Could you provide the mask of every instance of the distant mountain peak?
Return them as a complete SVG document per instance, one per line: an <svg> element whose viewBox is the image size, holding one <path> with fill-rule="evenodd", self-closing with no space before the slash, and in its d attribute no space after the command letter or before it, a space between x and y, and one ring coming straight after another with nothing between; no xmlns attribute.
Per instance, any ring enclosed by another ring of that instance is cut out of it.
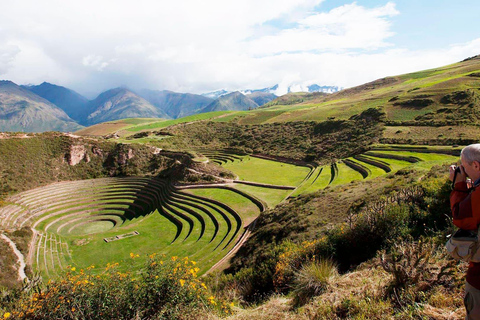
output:
<svg viewBox="0 0 480 320"><path fill-rule="evenodd" d="M0 131L20 131L35 132L50 131L54 130L59 131L75 131L82 127L75 122L59 107L33 92L10 81L0 81Z"/></svg>
<svg viewBox="0 0 480 320"><path fill-rule="evenodd" d="M200 111L201 113L205 112L218 111L229 111L227 110L238 111L249 110L257 108L259 105L245 95L238 91L235 91L221 96L206 107Z"/></svg>
<svg viewBox="0 0 480 320"><path fill-rule="evenodd" d="M77 121L80 121L86 112L86 108L89 100L76 92L70 89L47 82L43 82L39 85L35 85L21 86L30 91L47 100L55 105L64 111L68 116Z"/></svg>
<svg viewBox="0 0 480 320"><path fill-rule="evenodd" d="M206 97L213 99L216 99L224 95L231 93L233 91L228 91L224 89L221 89L216 91L200 94L203 96Z"/></svg>

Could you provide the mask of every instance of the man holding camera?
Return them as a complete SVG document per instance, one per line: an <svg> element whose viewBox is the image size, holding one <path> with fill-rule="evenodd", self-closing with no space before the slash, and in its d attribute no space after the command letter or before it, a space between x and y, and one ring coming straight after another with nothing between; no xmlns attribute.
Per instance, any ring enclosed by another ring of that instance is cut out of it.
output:
<svg viewBox="0 0 480 320"><path fill-rule="evenodd" d="M453 223L462 230L471 230L476 233L480 224L480 144L473 144L464 148L461 153L461 165L457 167L453 165L450 168L450 179L453 183L454 188L450 196L450 201L453 219ZM466 282L464 302L467 313L465 320L480 320L480 263L470 262L466 277ZM467 177L471 180L467 182Z"/></svg>

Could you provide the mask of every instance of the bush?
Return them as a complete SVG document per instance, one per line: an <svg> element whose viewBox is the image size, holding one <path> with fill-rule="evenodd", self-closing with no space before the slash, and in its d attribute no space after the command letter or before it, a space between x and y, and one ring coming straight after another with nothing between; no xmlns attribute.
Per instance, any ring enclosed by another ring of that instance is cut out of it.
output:
<svg viewBox="0 0 480 320"><path fill-rule="evenodd" d="M319 261L312 261L303 265L301 269L295 274L295 279L293 285L293 293L294 297L293 302L294 306L298 306L303 305L309 301L313 297L321 294L338 275L337 267L336 264L329 259L323 259Z"/></svg>
<svg viewBox="0 0 480 320"><path fill-rule="evenodd" d="M415 286L424 291L438 284L447 284L451 280L456 268L456 262L451 259L447 259L444 252L439 250L439 246L430 239L423 238L414 242L411 238L407 241L393 244L389 254L384 250L380 252L380 265L389 273L393 276L392 288L405 288L411 286Z"/></svg>
<svg viewBox="0 0 480 320"><path fill-rule="evenodd" d="M117 263L108 265L105 269L98 271L93 266L83 270L77 270L72 266L67 273L57 281L50 282L43 288L32 294L26 292L17 299L1 305L0 310L11 315L16 319L172 319L193 319L200 313L205 313L211 311L226 314L231 312L230 306L219 301L208 292L206 284L197 278L198 269L193 262L185 258L180 260L176 256L168 259L164 256L151 255L139 273L120 272ZM139 256L132 253L133 260Z"/></svg>

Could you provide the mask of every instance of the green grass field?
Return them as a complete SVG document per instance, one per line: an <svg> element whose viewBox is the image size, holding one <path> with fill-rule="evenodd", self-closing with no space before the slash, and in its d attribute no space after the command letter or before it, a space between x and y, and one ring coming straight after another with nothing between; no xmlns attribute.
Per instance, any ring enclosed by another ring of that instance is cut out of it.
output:
<svg viewBox="0 0 480 320"><path fill-rule="evenodd" d="M304 180L311 168L300 166L268 160L248 156L243 158L243 161L239 161L224 164L223 167L231 171L235 174L239 176L240 180L276 185L297 186Z"/></svg>

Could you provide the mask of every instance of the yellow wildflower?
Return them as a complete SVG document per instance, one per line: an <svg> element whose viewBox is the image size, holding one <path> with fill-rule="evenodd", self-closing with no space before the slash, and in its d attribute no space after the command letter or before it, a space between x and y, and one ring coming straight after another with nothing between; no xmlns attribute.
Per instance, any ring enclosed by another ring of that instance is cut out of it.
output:
<svg viewBox="0 0 480 320"><path fill-rule="evenodd" d="M10 312L6 312L3 317L4 319L8 319L11 315L11 313Z"/></svg>
<svg viewBox="0 0 480 320"><path fill-rule="evenodd" d="M76 267L72 267L71 270L72 271L76 271Z"/></svg>
<svg viewBox="0 0 480 320"><path fill-rule="evenodd" d="M181 279L179 281L182 287L184 286L185 282L185 280Z"/></svg>

